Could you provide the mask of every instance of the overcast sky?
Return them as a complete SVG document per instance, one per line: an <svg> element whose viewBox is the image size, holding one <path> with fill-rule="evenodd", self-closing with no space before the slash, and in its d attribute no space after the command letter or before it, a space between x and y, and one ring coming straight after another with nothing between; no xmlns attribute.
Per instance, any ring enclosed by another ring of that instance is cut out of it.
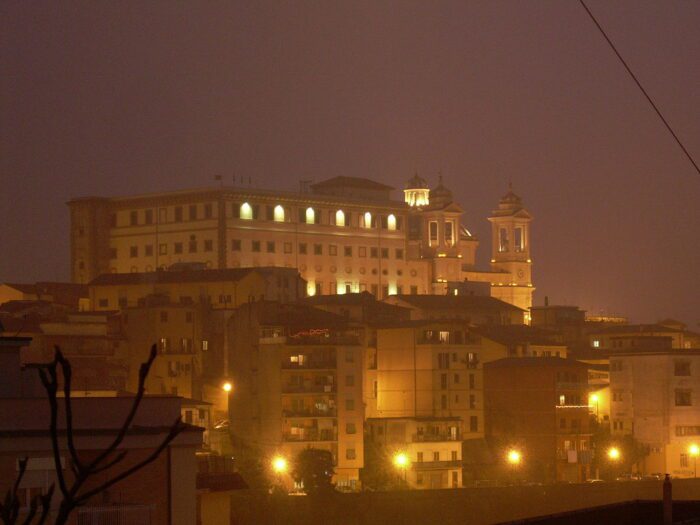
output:
<svg viewBox="0 0 700 525"><path fill-rule="evenodd" d="M89 195L118 195L212 185L214 175L251 177L258 187L296 189L300 178L318 180L337 175L369 177L399 188L416 171L435 185L439 170L465 211L465 224L482 239L480 261L486 267L491 250L487 218L510 181L534 216L532 244L537 302L577 304L591 312L621 313L639 322L674 316L698 328L700 300L700 180L576 0L524 1L180 2L3 2L0 8L0 282L69 279L68 198ZM593 11L696 159L700 158L700 2L588 1Z"/></svg>

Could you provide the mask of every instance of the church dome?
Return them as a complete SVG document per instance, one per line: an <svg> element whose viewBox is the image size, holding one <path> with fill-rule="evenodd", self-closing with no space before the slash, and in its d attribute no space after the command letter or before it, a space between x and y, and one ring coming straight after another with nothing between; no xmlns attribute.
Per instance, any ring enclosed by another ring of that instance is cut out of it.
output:
<svg viewBox="0 0 700 525"><path fill-rule="evenodd" d="M407 189L427 189L428 185L427 181L421 177L416 173L413 177L408 180L405 187Z"/></svg>
<svg viewBox="0 0 700 525"><path fill-rule="evenodd" d="M494 215L510 215L520 210L524 209L523 203L521 197L514 193L512 189L512 183L509 184L507 193L499 200L498 210L494 210Z"/></svg>
<svg viewBox="0 0 700 525"><path fill-rule="evenodd" d="M442 176L440 176L438 184L435 188L430 191L430 199L431 207L442 208L453 202L453 195L451 191L443 185L442 180Z"/></svg>

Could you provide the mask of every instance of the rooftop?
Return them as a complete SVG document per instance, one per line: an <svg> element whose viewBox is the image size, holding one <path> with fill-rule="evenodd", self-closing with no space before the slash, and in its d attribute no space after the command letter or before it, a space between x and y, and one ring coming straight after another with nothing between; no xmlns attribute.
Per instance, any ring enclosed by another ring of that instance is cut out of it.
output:
<svg viewBox="0 0 700 525"><path fill-rule="evenodd" d="M252 273L268 274L272 272L284 272L297 275L299 271L295 268L275 267L253 267L249 268L215 269L195 270L177 270L131 273L118 273L102 274L89 283L90 286L117 285L156 284L163 284L193 282L235 282L240 280Z"/></svg>
<svg viewBox="0 0 700 525"><path fill-rule="evenodd" d="M341 176L337 176L311 185L311 188L315 190L319 189L348 187L362 189L378 190L389 191L394 189L393 187L365 178Z"/></svg>
<svg viewBox="0 0 700 525"><path fill-rule="evenodd" d="M396 299L407 303L418 308L432 310L456 309L469 310L475 309L495 312L506 310L524 312L524 310L510 304L488 296L467 295L395 295Z"/></svg>
<svg viewBox="0 0 700 525"><path fill-rule="evenodd" d="M566 366L572 366L582 368L589 368L588 364L578 361L574 359L557 357L512 357L484 363L484 368L540 368Z"/></svg>

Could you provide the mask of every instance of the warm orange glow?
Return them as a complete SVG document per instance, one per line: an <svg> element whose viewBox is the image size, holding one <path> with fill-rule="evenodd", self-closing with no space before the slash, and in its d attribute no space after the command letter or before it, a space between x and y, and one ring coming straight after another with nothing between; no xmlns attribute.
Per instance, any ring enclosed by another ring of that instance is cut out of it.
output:
<svg viewBox="0 0 700 525"><path fill-rule="evenodd" d="M272 461L272 467L274 472L278 474L282 474L286 472L288 468L288 462L284 457L280 456L275 456Z"/></svg>
<svg viewBox="0 0 700 525"><path fill-rule="evenodd" d="M621 454L619 449L615 447L611 447L608 451L607 454L610 460L616 461L620 459L621 455Z"/></svg>
<svg viewBox="0 0 700 525"><path fill-rule="evenodd" d="M222 389L227 393L232 391L232 385L230 382L226 382L222 385Z"/></svg>
<svg viewBox="0 0 700 525"><path fill-rule="evenodd" d="M409 460L408 456L404 453L402 452L398 452L394 457L393 461L396 467L403 469L407 468L408 464L409 464Z"/></svg>
<svg viewBox="0 0 700 525"><path fill-rule="evenodd" d="M514 449L512 449L508 452L507 457L507 459L509 463L513 465L517 465L521 463L522 459L522 456L520 452Z"/></svg>

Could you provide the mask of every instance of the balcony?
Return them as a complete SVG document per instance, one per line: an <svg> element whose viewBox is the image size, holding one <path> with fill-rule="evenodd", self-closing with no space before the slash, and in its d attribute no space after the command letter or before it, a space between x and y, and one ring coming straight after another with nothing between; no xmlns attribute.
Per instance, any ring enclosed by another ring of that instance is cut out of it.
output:
<svg viewBox="0 0 700 525"><path fill-rule="evenodd" d="M455 468L462 468L462 461L458 460L453 461L435 461L413 462L410 467L416 470L435 470Z"/></svg>
<svg viewBox="0 0 700 525"><path fill-rule="evenodd" d="M304 384L302 385L288 384L282 386L282 392L289 394L298 394L331 393L336 393L336 388L335 384Z"/></svg>
<svg viewBox="0 0 700 525"><path fill-rule="evenodd" d="M285 432L283 435L283 440L287 442L326 442L337 441L337 428L331 429L305 429L297 433Z"/></svg>
<svg viewBox="0 0 700 525"><path fill-rule="evenodd" d="M293 418L318 418L329 417L333 418L337 417L337 410L334 408L325 410L313 409L291 409L283 410L284 417Z"/></svg>
<svg viewBox="0 0 700 525"><path fill-rule="evenodd" d="M589 385L587 383L571 382L566 382L556 381L556 390L565 390L586 391L589 389Z"/></svg>
<svg viewBox="0 0 700 525"><path fill-rule="evenodd" d="M454 435L450 433L428 434L412 434L412 442L436 442L457 441L462 440L459 434Z"/></svg>
<svg viewBox="0 0 700 525"><path fill-rule="evenodd" d="M334 359L328 359L324 360L318 359L308 359L301 362L292 362L285 359L282 363L282 369L289 370L312 370L335 369L337 366L337 361Z"/></svg>
<svg viewBox="0 0 700 525"><path fill-rule="evenodd" d="M155 505L135 505L117 504L94 507L79 507L77 510L77 525L92 525L96 524L113 525L150 525L155 522Z"/></svg>
<svg viewBox="0 0 700 525"><path fill-rule="evenodd" d="M296 345L359 345L360 341L359 336L355 335L341 334L332 334L328 335L322 334L303 334L305 335L286 336L286 344L291 346Z"/></svg>

